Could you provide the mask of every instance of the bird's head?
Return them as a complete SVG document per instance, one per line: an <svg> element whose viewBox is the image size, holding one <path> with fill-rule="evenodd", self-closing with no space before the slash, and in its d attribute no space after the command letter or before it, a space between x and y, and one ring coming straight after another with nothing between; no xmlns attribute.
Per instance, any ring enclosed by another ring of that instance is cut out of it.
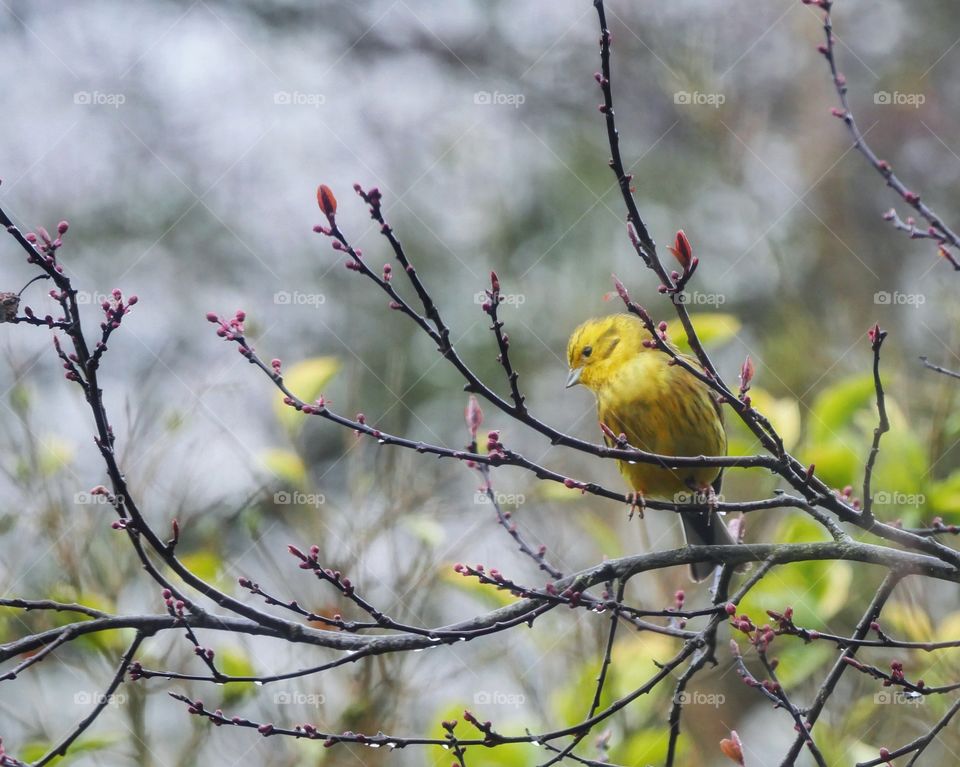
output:
<svg viewBox="0 0 960 767"><path fill-rule="evenodd" d="M622 363L647 350L642 341L649 336L640 319L625 313L587 320L573 332L568 343L567 351L569 372L566 384L568 388L580 383L595 391Z"/></svg>

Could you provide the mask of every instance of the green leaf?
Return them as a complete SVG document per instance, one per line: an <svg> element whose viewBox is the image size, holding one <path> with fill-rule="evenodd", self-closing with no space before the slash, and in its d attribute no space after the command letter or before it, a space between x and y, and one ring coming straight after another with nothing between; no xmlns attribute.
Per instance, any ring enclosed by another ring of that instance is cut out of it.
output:
<svg viewBox="0 0 960 767"><path fill-rule="evenodd" d="M301 399L310 404L319 397L327 385L340 368L340 360L331 356L320 356L298 362L286 371L283 376L285 385ZM302 428L305 417L283 402L284 395L279 391L273 407L279 421L290 434L295 434Z"/></svg>
<svg viewBox="0 0 960 767"><path fill-rule="evenodd" d="M689 316L700 340L704 347L717 346L728 341L739 333L742 324L735 315L722 313L690 313ZM685 331L679 319L675 319L668 322L667 334L670 341L681 351L685 353L691 352Z"/></svg>
<svg viewBox="0 0 960 767"><path fill-rule="evenodd" d="M815 464L817 475L830 487L841 488L849 484L855 484L858 478L858 472L862 473L863 465L866 454L861 455L849 443L856 440L851 436L846 439L820 443L801 451L802 461L806 464Z"/></svg>
<svg viewBox="0 0 960 767"><path fill-rule="evenodd" d="M615 643L606 683L601 695L601 708L641 686L656 670L656 664L661 663L673 656L678 646L677 640L660 634L649 634L642 638L634 636L622 638ZM572 669L572 681L552 699L555 716L562 724L571 726L583 720L595 692L597 675L602 663L602 655L594 654ZM655 702L672 694L672 687L658 686L647 696ZM656 719L658 707L654 702L643 709L651 725Z"/></svg>
<svg viewBox="0 0 960 767"><path fill-rule="evenodd" d="M11 388L9 394L10 408L16 415L23 415L28 412L32 399L30 389L21 383L17 383Z"/></svg>
<svg viewBox="0 0 960 767"><path fill-rule="evenodd" d="M227 647L217 649L215 659L216 664L221 672L230 676L256 676L256 670L245 651L238 648ZM231 683L224 686L223 691L223 701L225 705L233 704L251 695L257 690L257 686L252 683Z"/></svg>
<svg viewBox="0 0 960 767"><path fill-rule="evenodd" d="M826 622L844 607L853 581L853 569L847 561L809 561L792 563L776 567L750 591L740 606L740 612L746 612L757 625L769 622L766 609L781 611L788 606L794 607L795 621L798 625L822 630ZM781 543L821 541L829 537L825 530L813 520L803 516L793 516L784 520L771 538Z"/></svg>
<svg viewBox="0 0 960 767"><path fill-rule="evenodd" d="M57 764L66 761L72 761L72 757L87 753L91 753L107 749L119 742L121 737L114 735L104 735L82 737L73 743L65 757L55 757L49 764ZM33 741L25 744L15 756L23 762L30 763L39 760L52 748L53 744L42 741Z"/></svg>
<svg viewBox="0 0 960 767"><path fill-rule="evenodd" d="M611 759L615 764L634 765L652 765L661 764L665 761L668 749L669 735L667 728L662 726L643 729L629 735L624 743L611 749ZM678 744L678 756L682 756L689 746L689 738L681 738Z"/></svg>
<svg viewBox="0 0 960 767"><path fill-rule="evenodd" d="M947 521L955 523L960 520L960 469L950 474L946 479L932 483L928 488L927 499L928 506L931 511L938 515L944 516Z"/></svg>
<svg viewBox="0 0 960 767"><path fill-rule="evenodd" d="M811 441L815 444L832 440L847 427L852 425L854 417L858 411L874 402L875 390L872 374L864 374L841 380L823 390L815 400L810 410L808 419Z"/></svg>
<svg viewBox="0 0 960 767"><path fill-rule="evenodd" d="M306 484L307 470L303 461L299 455L293 451L276 448L262 450L259 455L259 461L273 476L282 481L284 485L304 490Z"/></svg>
<svg viewBox="0 0 960 767"><path fill-rule="evenodd" d="M76 603L109 613L116 613L116 605L110 597L100 593L89 591L80 591L70 585L62 583L54 587L49 596L54 601L68 603ZM95 648L101 650L114 651L124 649L132 639L133 634L132 630L123 629L114 631L95 632L78 637L74 642L86 649ZM44 612L44 626L48 622L55 626L60 626L91 619L82 614L65 611Z"/></svg>
<svg viewBox="0 0 960 767"><path fill-rule="evenodd" d="M540 750L528 744L511 744L482 749L482 759L474 749L469 749L466 761L468 765L473 763L498 767L531 767L543 761ZM461 720L464 710L470 710L480 721L484 721L488 706L472 700L468 702L450 705L433 717L435 724L429 736L433 739L445 739L448 733L442 726L442 721L458 721L454 731L456 736L464 739L476 737L476 729ZM509 731L523 726L534 730L538 729L537 724L521 717L521 711L517 711L516 721L511 722L510 717L504 718L502 712L513 710L495 706L495 719L497 726ZM455 762L450 751L438 746L432 746L427 753L426 764L439 765ZM476 696L494 692L483 688L490 687L478 676ZM470 753L477 753L477 759L470 760ZM494 707L488 707L493 712Z"/></svg>

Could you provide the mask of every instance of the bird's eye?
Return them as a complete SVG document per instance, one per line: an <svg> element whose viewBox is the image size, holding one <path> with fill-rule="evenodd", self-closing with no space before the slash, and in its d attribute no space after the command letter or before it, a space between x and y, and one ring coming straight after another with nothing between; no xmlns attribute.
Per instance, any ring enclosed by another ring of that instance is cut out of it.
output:
<svg viewBox="0 0 960 767"><path fill-rule="evenodd" d="M587 346L583 348L582 353L582 357L587 358L591 355L592 351L593 351L592 346Z"/></svg>

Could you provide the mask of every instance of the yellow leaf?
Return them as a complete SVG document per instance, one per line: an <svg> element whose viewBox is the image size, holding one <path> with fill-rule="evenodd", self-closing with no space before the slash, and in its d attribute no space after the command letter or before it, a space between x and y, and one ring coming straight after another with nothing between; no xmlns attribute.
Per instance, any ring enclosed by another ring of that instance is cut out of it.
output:
<svg viewBox="0 0 960 767"><path fill-rule="evenodd" d="M768 419L783 439L785 447L789 450L795 446L800 436L801 426L801 419L799 403L791 397L777 398L762 389L751 387L750 395L753 406Z"/></svg>
<svg viewBox="0 0 960 767"><path fill-rule="evenodd" d="M494 586L480 583L475 577L462 575L454 571L452 565L446 563L441 565L440 578L448 584L473 597L490 607L497 608L511 604L518 600L507 589L498 589Z"/></svg>
<svg viewBox="0 0 960 767"><path fill-rule="evenodd" d="M556 501L567 502L581 500L584 496L583 492L577 488L569 488L559 482L544 482L538 484L535 490L537 497L550 501Z"/></svg>
<svg viewBox="0 0 960 767"><path fill-rule="evenodd" d="M306 483L306 467L299 455L292 451L276 448L260 451L259 461L273 476L282 481L285 485L296 488L304 488Z"/></svg>
<svg viewBox="0 0 960 767"><path fill-rule="evenodd" d="M880 622L882 627L894 635L899 635L911 641L928 641L934 633L930 618L921 607L899 600L887 605L882 614Z"/></svg>
<svg viewBox="0 0 960 767"><path fill-rule="evenodd" d="M333 356L321 356L304 360L295 364L283 373L284 382L290 390L305 402L312 403L322 394L324 389L340 368L340 362ZM305 416L283 403L284 395L279 392L274 404L275 412L279 420L289 433L294 434L302 427Z"/></svg>
<svg viewBox="0 0 960 767"><path fill-rule="evenodd" d="M221 568L221 561L219 556L211 551L202 550L186 554L180 557L181 561L186 568L190 570L193 574L206 581L213 581L217 576Z"/></svg>
<svg viewBox="0 0 960 767"><path fill-rule="evenodd" d="M700 342L706 347L719 345L731 339L740 331L742 324L735 315L722 313L690 313L690 317ZM667 331L669 340L685 353L691 352L687 339L686 333L678 318L669 322Z"/></svg>
<svg viewBox="0 0 960 767"><path fill-rule="evenodd" d="M425 514L411 514L403 517L400 524L407 529L417 538L428 546L434 548L439 545L444 541L445 535L443 527L433 518Z"/></svg>
<svg viewBox="0 0 960 767"><path fill-rule="evenodd" d="M56 438L47 438L42 441L39 459L39 467L42 475L48 477L55 474L73 461L74 451L72 443Z"/></svg>

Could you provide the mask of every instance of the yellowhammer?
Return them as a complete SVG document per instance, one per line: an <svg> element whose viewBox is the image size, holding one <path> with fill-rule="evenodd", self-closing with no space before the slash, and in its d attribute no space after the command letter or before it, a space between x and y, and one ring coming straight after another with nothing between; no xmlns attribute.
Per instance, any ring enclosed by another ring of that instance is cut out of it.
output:
<svg viewBox="0 0 960 767"><path fill-rule="evenodd" d="M726 439L720 407L708 387L662 352L643 345L649 334L638 317L627 314L618 314L586 321L574 331L568 343L569 374L567 388L581 383L596 394L600 422L616 435L624 434L631 445L646 451L671 456L718 456L726 454ZM690 502L695 492L718 491L721 471L715 467L670 469L648 463L618 461L619 470L639 497L656 497L671 501ZM681 513L685 539L688 544L734 544L733 539L716 512L693 511ZM704 562L691 565L693 579L702 580L712 575L714 565Z"/></svg>

